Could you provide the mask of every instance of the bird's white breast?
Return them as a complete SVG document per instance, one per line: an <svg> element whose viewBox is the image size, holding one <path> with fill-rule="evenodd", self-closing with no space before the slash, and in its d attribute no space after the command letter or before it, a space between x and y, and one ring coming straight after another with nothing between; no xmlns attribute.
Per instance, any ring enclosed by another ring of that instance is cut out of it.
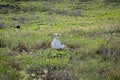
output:
<svg viewBox="0 0 120 80"><path fill-rule="evenodd" d="M54 39L54 41L52 43L52 49L63 49L64 47L64 45L60 45L62 44L57 40L59 39Z"/></svg>

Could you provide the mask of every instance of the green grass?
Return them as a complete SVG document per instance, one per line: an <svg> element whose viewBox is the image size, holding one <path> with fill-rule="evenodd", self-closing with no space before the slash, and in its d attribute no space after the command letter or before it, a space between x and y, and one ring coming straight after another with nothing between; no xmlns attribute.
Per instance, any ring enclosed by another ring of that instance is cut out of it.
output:
<svg viewBox="0 0 120 80"><path fill-rule="evenodd" d="M4 8L0 9L0 78L6 80L30 80L37 79L35 80L41 79L45 80L49 79L54 80L83 80L119 80L120 78L120 48L120 22L119 24L120 18L120 5L115 3L110 3L106 5L103 0L97 0L93 1L81 2L73 0L73 2L68 0L64 0L63 2L55 1L18 1L13 3L9 2L1 1L0 5L7 5L8 7L13 6L13 8ZM67 46L64 50L51 50L51 43L53 39L55 33L59 33L59 40ZM20 29L16 28L20 24ZM48 73L43 72L48 70Z"/></svg>

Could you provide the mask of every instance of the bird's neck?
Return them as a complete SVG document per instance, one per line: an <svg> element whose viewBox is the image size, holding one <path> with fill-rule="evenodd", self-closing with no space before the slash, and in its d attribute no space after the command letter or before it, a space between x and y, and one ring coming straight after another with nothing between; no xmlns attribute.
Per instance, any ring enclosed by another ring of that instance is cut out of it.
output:
<svg viewBox="0 0 120 80"><path fill-rule="evenodd" d="M56 37L54 37L54 40L58 40L58 38Z"/></svg>

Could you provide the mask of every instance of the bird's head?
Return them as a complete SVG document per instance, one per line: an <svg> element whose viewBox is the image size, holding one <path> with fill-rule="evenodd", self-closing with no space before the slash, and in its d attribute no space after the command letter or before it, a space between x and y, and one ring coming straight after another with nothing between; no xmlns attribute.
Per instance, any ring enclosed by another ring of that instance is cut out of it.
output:
<svg viewBox="0 0 120 80"><path fill-rule="evenodd" d="M58 38L59 35L58 34L54 34L54 38Z"/></svg>

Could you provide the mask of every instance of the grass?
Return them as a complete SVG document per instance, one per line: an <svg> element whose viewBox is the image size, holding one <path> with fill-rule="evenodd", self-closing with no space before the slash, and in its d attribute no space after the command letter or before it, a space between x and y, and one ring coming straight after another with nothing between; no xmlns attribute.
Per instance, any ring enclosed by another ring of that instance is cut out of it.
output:
<svg viewBox="0 0 120 80"><path fill-rule="evenodd" d="M9 79L10 80L36 80L40 79L45 80L84 80L120 80L120 58L119 60L120 54L120 26L120 14L119 16L120 9L120 5L116 3L110 3L106 5L103 0L99 0L83 2L76 0L77 1L72 1L65 1L61 2L53 1L18 1L13 3L9 2L1 1L0 5L4 5L0 10L0 78L5 80ZM64 50L51 50L51 43L53 39L55 33L59 33L59 40L67 46ZM21 28L17 28L18 25Z"/></svg>

